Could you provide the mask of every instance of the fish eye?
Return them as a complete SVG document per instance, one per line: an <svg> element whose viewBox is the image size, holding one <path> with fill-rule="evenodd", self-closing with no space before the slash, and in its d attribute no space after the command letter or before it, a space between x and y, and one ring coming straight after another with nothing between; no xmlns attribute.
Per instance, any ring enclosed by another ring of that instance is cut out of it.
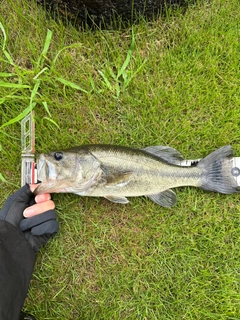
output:
<svg viewBox="0 0 240 320"><path fill-rule="evenodd" d="M63 156L62 152L56 152L54 155L55 160L58 161L62 160Z"/></svg>

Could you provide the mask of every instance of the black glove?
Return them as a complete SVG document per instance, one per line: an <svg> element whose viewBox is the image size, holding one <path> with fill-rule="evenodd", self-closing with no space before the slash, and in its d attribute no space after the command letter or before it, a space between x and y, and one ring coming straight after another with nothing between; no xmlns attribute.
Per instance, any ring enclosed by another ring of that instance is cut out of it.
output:
<svg viewBox="0 0 240 320"><path fill-rule="evenodd" d="M19 315L28 291L29 284L32 274L35 262L36 252L50 238L56 234L59 228L58 223L56 220L56 215L54 210L50 210L38 215L25 219L22 212L28 207L34 204L34 196L27 184L8 198L0 212L0 319L9 320L19 320Z"/></svg>
<svg viewBox="0 0 240 320"><path fill-rule="evenodd" d="M23 216L23 211L28 207L34 204L34 196L27 184L15 193L13 195L9 196L0 212L0 220L4 220L8 222L15 227L21 230L34 251L38 251L42 245L43 245L52 237L58 232L59 228L58 222L56 220L56 214L54 210L50 210L41 214L25 219Z"/></svg>

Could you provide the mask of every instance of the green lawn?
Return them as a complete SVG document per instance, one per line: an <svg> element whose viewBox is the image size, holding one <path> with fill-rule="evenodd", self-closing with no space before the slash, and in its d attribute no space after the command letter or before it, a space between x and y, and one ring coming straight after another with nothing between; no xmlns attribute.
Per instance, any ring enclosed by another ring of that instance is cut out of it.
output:
<svg viewBox="0 0 240 320"><path fill-rule="evenodd" d="M240 4L238 0L222 0L202 1L189 7L184 15L179 12L170 13L165 17L149 23L144 22L122 31L81 31L46 17L44 10L32 1L22 0L2 0L0 8L1 38L0 63L0 112L2 125L20 115L25 110L35 107L36 117L36 153L90 143L110 143L142 148L151 145L169 145L177 149L187 158L199 158L224 145L231 144L239 157L240 97L239 89L240 83ZM178 188L178 204L170 209L163 208L144 198L133 198L128 205L113 204L104 199L82 197L66 194L54 194L60 229L59 234L39 253L25 308L39 319L86 319L134 319L157 320L196 319L240 320L240 208L239 195L222 195L191 188ZM0 128L0 173L9 183L0 182L2 204L8 195L20 186L21 159L20 128L19 121Z"/></svg>

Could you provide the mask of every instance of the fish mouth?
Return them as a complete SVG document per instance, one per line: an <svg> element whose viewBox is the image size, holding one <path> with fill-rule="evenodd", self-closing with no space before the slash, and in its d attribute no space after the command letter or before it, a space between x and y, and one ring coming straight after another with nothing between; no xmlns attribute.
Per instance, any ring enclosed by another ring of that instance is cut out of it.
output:
<svg viewBox="0 0 240 320"><path fill-rule="evenodd" d="M54 188L56 184L56 171L53 165L47 160L45 158L44 154L40 154L40 155L37 159L37 180L40 184L34 191L35 195L52 191Z"/></svg>
<svg viewBox="0 0 240 320"><path fill-rule="evenodd" d="M46 180L49 173L49 172L46 172L47 167L46 165L44 169L44 166L45 162L44 157L45 156L41 154L37 159L37 178L38 182L42 182Z"/></svg>
<svg viewBox="0 0 240 320"><path fill-rule="evenodd" d="M50 180L56 180L57 176L57 173L54 164L53 164L45 158L44 154L42 154L38 157L37 162L38 177L37 175L38 181L43 182Z"/></svg>

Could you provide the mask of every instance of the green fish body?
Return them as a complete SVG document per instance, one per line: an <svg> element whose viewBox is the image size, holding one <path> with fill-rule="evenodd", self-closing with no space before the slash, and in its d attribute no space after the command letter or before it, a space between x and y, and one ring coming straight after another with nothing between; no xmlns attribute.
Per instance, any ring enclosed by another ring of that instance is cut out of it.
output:
<svg viewBox="0 0 240 320"><path fill-rule="evenodd" d="M231 146L225 146L215 151L200 161L196 165L187 167L180 166L179 163L184 159L178 151L169 147L158 146L148 147L144 149L135 149L127 147L110 145L86 145L61 151L54 151L47 154L41 154L38 160L38 179L42 182L36 190L36 193L53 192L60 192L75 193L82 196L104 197L113 202L125 204L128 203L127 197L146 196L158 204L167 207L173 206L177 200L176 194L170 189L182 186L192 186L201 188L207 190L228 194L238 192L237 183L230 173L232 168L233 152Z"/></svg>

